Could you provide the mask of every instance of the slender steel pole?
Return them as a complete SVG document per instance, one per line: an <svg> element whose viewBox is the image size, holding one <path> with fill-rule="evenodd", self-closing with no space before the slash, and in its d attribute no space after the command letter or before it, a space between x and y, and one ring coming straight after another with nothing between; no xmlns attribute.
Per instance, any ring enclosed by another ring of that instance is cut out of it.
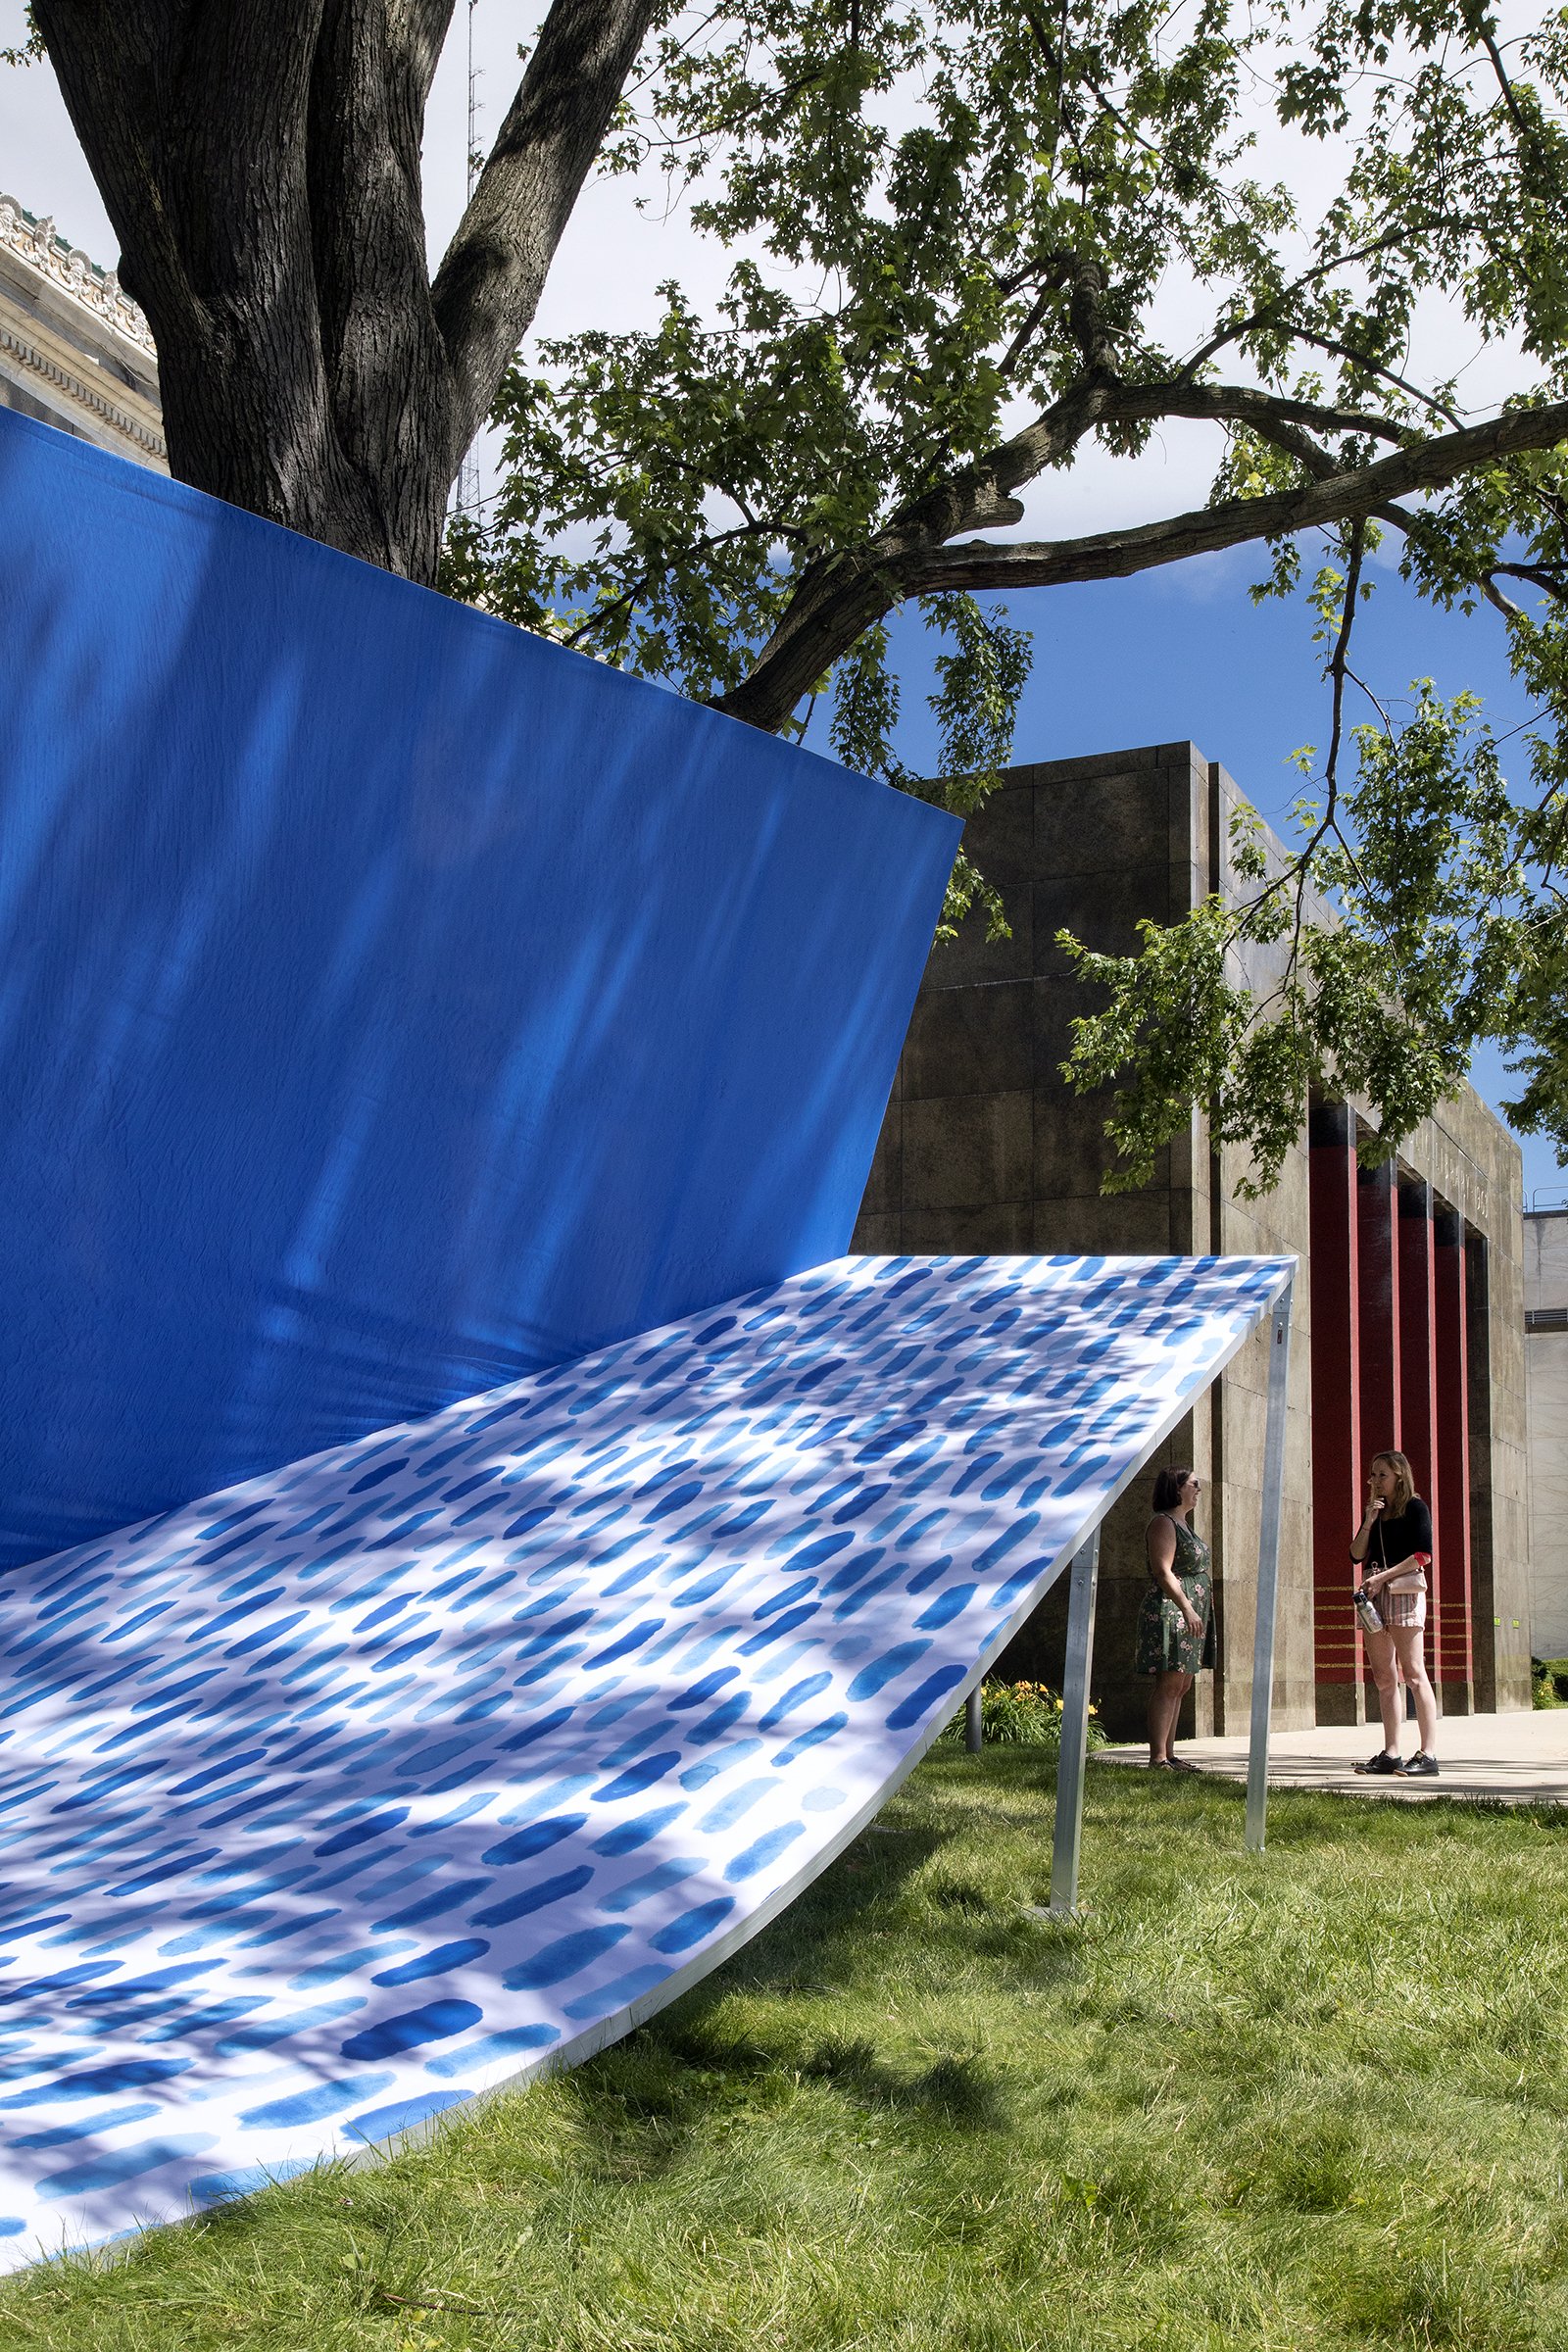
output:
<svg viewBox="0 0 1568 2352"><path fill-rule="evenodd" d="M1293 1281L1291 1277L1273 1309L1270 1319L1266 1428L1262 1479L1245 1841L1250 1851L1261 1852L1265 1843L1270 1725L1271 1719L1280 1533L1284 1472Z"/></svg>
<svg viewBox="0 0 1568 2352"><path fill-rule="evenodd" d="M1078 1881L1100 1541L1098 1526L1074 1557L1071 1567L1062 1715L1054 1834L1050 1916L1075 1917L1078 1906Z"/></svg>
<svg viewBox="0 0 1568 2352"><path fill-rule="evenodd" d="M983 1742L982 1686L977 1685L970 1692L966 1700L965 1723L965 1744L970 1753L980 1752Z"/></svg>

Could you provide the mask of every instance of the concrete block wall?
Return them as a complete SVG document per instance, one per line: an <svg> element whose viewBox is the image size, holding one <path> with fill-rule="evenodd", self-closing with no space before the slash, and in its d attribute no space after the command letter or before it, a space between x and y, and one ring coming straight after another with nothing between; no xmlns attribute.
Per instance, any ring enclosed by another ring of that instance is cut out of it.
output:
<svg viewBox="0 0 1568 2352"><path fill-rule="evenodd" d="M1304 1134L1285 1158L1275 1187L1256 1200L1243 1197L1242 1186L1253 1173L1250 1154L1233 1144L1209 1152L1205 1171L1208 1213L1206 1248L1220 1253L1298 1256L1294 1293L1280 1550L1280 1598L1275 1631L1274 1720L1282 1729L1310 1726L1316 1715L1312 1558L1310 1412L1312 1312L1309 1227L1309 1166ZM1214 1730L1237 1733L1250 1716L1270 1335L1254 1333L1211 1393L1215 1472L1209 1518L1219 1610L1222 1668L1213 1678ZM1246 797L1224 768L1194 751L1192 903L1212 889L1237 899L1257 889L1235 871L1230 827ZM1251 950L1245 976L1262 999L1284 970L1284 952Z"/></svg>
<svg viewBox="0 0 1568 2352"><path fill-rule="evenodd" d="M1469 1269L1470 1447L1474 1658L1473 1706L1479 1711L1530 1706L1530 1542L1524 1344L1522 1161L1515 1139L1468 1087L1420 1127L1400 1152L1400 1165L1425 1181L1463 1221Z"/></svg>
<svg viewBox="0 0 1568 2352"><path fill-rule="evenodd" d="M1532 1586L1530 1615L1531 1646L1535 1655L1554 1658L1568 1654L1568 1208L1535 1212L1525 1217L1525 1305L1529 1322L1526 1334L1529 1422L1528 1435Z"/></svg>
<svg viewBox="0 0 1568 2352"><path fill-rule="evenodd" d="M1208 882L1193 861L1206 851L1207 768L1188 743L1015 768L968 825L965 842L1002 898L1011 937L992 942L972 916L957 940L935 948L913 1016L856 1235L856 1249L1180 1253L1207 1248L1206 1146L1163 1152L1152 1186L1104 1198L1099 1187L1114 1156L1103 1135L1104 1105L1071 1098L1058 1074L1083 999L1054 934L1068 926L1100 952L1132 953L1141 915L1175 919ZM1147 1495L1125 1496L1102 1530L1097 1641L1100 1701L1117 1725L1138 1715L1143 1694L1105 1663L1131 1654L1134 1621L1144 1592ZM1059 1682L1067 1604L1060 1589L1009 1651L1004 1671ZM1168 1451L1211 1480L1211 1408L1207 1403L1175 1433ZM1211 1692L1200 1684L1197 1722L1211 1729Z"/></svg>
<svg viewBox="0 0 1568 2352"><path fill-rule="evenodd" d="M989 942L977 917L931 954L854 1240L857 1250L1291 1253L1300 1257L1295 1303L1274 1703L1282 1729L1316 1719L1311 1504L1309 1165L1304 1131L1272 1192L1256 1202L1239 1197L1247 1162L1234 1147L1215 1153L1202 1117L1162 1152L1151 1183L1107 1198L1099 1189L1111 1160L1103 1101L1075 1097L1060 1076L1074 1015L1089 1006L1054 937L1063 926L1102 953L1135 953L1139 918L1176 921L1212 889L1234 887L1228 822L1244 796L1229 776L1187 742L1016 767L969 824L965 844L1001 894L1011 937ZM1400 1160L1465 1218L1473 1274L1472 1346L1490 1368L1471 1403L1478 1638L1474 1704L1528 1704L1523 1373L1517 1146L1469 1090L1409 1139ZM1260 1333L1173 1438L1165 1458L1195 1467L1205 1489L1197 1523L1214 1550L1221 1664L1188 1701L1188 1731L1239 1730L1249 1711L1268 1344ZM1102 1536L1096 1690L1107 1729L1128 1736L1141 1729L1147 1688L1131 1674L1133 1623L1146 1587L1147 1494L1140 1489L1113 1510ZM1065 1591L1054 1594L1009 1650L1003 1671L1060 1679Z"/></svg>

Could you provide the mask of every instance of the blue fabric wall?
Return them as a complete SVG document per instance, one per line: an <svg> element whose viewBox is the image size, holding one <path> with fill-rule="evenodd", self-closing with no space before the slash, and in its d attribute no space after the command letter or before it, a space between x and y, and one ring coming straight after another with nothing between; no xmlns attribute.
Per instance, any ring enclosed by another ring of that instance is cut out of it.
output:
<svg viewBox="0 0 1568 2352"><path fill-rule="evenodd" d="M33 1556L828 1258L846 1248L959 829L955 820L870 782L0 410L0 637L11 656L0 714L0 1564Z"/></svg>

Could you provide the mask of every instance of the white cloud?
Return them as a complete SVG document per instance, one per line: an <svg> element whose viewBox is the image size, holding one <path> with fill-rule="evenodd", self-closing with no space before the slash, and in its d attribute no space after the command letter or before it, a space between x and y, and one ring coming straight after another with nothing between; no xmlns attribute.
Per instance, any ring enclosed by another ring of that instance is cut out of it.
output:
<svg viewBox="0 0 1568 2352"><path fill-rule="evenodd" d="M622 179L590 183L565 233L536 322L535 337L651 325L658 315L657 284L677 276L701 306L710 305L723 285L729 260L713 241L696 235L683 215L662 219L662 181L650 172L641 191L653 200L639 211L637 185ZM424 160L426 211L432 259L438 259L460 219L466 198L469 31L477 76L477 145L489 148L521 75L516 43L532 31L536 12L498 0L459 1L428 107ZM1068 473L1047 476L1027 493L1025 521L1011 535L1057 537L1117 527L1204 504L1222 443L1215 428L1176 419L1161 426L1141 458L1129 462L1090 448ZM0 185L35 214L53 213L62 231L107 264L118 255L116 241L47 62L24 71L0 71ZM1461 401L1482 414L1521 380L1519 355L1509 347L1486 346L1452 307L1433 297L1421 306L1411 360L1417 374L1461 373ZM1259 83L1252 169L1261 180L1283 179L1308 208L1322 204L1339 184L1344 151L1281 127L1266 110L1267 88ZM1210 321L1206 305L1175 273L1156 304L1155 329L1176 350L1199 340ZM20 0L0 0L0 43L23 37ZM1528 13L1514 6L1504 11L1504 31L1530 22Z"/></svg>
<svg viewBox="0 0 1568 2352"><path fill-rule="evenodd" d="M24 68L0 67L0 187L37 217L53 216L59 231L107 268L118 257L118 243L63 101L52 70L46 61ZM0 47L18 46L25 37L24 10L17 0L0 0Z"/></svg>

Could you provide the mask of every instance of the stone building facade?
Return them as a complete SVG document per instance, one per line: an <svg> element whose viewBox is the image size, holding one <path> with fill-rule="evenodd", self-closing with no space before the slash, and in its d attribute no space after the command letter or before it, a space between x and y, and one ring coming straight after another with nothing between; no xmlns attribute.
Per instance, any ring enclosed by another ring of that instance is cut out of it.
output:
<svg viewBox="0 0 1568 2352"><path fill-rule="evenodd" d="M1538 1658L1568 1657L1568 1207L1529 1212L1524 1217L1524 1292L1531 1540L1531 1648Z"/></svg>
<svg viewBox="0 0 1568 2352"><path fill-rule="evenodd" d="M858 1250L1292 1253L1299 1256L1289 1407L1275 1701L1281 1727L1366 1720L1371 1696L1349 1596L1348 1541L1359 1513L1365 1454L1395 1445L1410 1453L1439 1524L1432 1665L1450 1712L1529 1704L1529 1611L1519 1149L1469 1089L1410 1137L1395 1164L1364 1172L1354 1156L1362 1119L1354 1103L1318 1103L1274 1191L1253 1203L1237 1196L1246 1163L1234 1148L1213 1152L1201 1118L1163 1153L1151 1185L1103 1198L1105 1103L1074 1096L1058 1072L1085 997L1054 936L1063 925L1102 952L1132 953L1139 917L1176 920L1212 890L1234 888L1228 823L1242 797L1230 777L1186 742L1015 768L969 826L968 845L1002 896L1012 936L988 943L977 919L931 955L855 1236ZM1173 1439L1167 1458L1194 1465L1206 1490L1198 1520L1215 1554L1220 1664L1188 1704L1195 1729L1241 1729L1249 1711L1267 1345L1258 1334ZM1131 1674L1132 1624L1146 1584L1143 1486L1117 1505L1103 1531L1096 1695L1109 1729L1130 1736L1141 1726L1145 1690ZM1066 1596L1059 1588L1009 1652L1005 1670L1058 1677Z"/></svg>
<svg viewBox="0 0 1568 2352"><path fill-rule="evenodd" d="M58 233L51 219L35 219L15 199L0 193L0 404L167 473L155 346L144 315L119 285L118 278Z"/></svg>

